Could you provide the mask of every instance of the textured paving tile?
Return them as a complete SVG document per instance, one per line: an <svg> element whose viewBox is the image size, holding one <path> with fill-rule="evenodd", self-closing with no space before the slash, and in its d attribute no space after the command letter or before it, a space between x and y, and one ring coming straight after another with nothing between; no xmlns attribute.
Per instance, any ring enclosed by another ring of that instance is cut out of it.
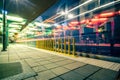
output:
<svg viewBox="0 0 120 80"><path fill-rule="evenodd" d="M53 60L54 58L53 59L51 56L43 59L47 60Z"/></svg>
<svg viewBox="0 0 120 80"><path fill-rule="evenodd" d="M15 54L11 54L13 55L9 55L9 60L10 62L15 61L17 61L21 59Z"/></svg>
<svg viewBox="0 0 120 80"><path fill-rule="evenodd" d="M92 74L99 70L100 69L102 68L96 66L90 65L86 65L84 66L83 66L79 68L74 70L76 72L86 77L87 77Z"/></svg>
<svg viewBox="0 0 120 80"><path fill-rule="evenodd" d="M2 79L8 77L13 76L17 74L19 74L23 72L22 66L20 62L13 62L11 63L0 63L0 79Z"/></svg>
<svg viewBox="0 0 120 80"><path fill-rule="evenodd" d="M56 62L64 60L65 59L58 59L56 58L48 61L55 62Z"/></svg>
<svg viewBox="0 0 120 80"><path fill-rule="evenodd" d="M8 62L9 58L8 60L8 55L6 54L4 55L0 55L0 63L4 63ZM2 54L4 54L3 52Z"/></svg>
<svg viewBox="0 0 120 80"><path fill-rule="evenodd" d="M31 66L29 67L34 67L40 65L40 64L34 61L32 60L34 59L25 59L25 61Z"/></svg>
<svg viewBox="0 0 120 80"><path fill-rule="evenodd" d="M86 77L83 77L83 76L71 71L67 73L60 76L62 78L65 80L82 80Z"/></svg>
<svg viewBox="0 0 120 80"><path fill-rule="evenodd" d="M48 80L57 76L49 70L48 70L46 71L45 71L38 73L38 76L36 76L37 80Z"/></svg>
<svg viewBox="0 0 120 80"><path fill-rule="evenodd" d="M25 79L26 80L36 80L35 77L33 77Z"/></svg>
<svg viewBox="0 0 120 80"><path fill-rule="evenodd" d="M72 70L80 67L85 65L87 64L79 62L75 62L67 65L64 65L65 68Z"/></svg>
<svg viewBox="0 0 120 80"><path fill-rule="evenodd" d="M112 70L107 69L103 69L99 71L93 75L89 77L90 79L95 80L115 80L115 79L117 72Z"/></svg>
<svg viewBox="0 0 120 80"><path fill-rule="evenodd" d="M50 64L43 65L48 69L50 69L60 66L54 63L50 63Z"/></svg>
<svg viewBox="0 0 120 80"><path fill-rule="evenodd" d="M48 64L53 62L47 61L40 61L39 64L43 65Z"/></svg>
<svg viewBox="0 0 120 80"><path fill-rule="evenodd" d="M89 79L84 79L87 80L93 80L91 79L87 78Z"/></svg>
<svg viewBox="0 0 120 80"><path fill-rule="evenodd" d="M64 80L58 77L54 78L49 80Z"/></svg>
<svg viewBox="0 0 120 80"><path fill-rule="evenodd" d="M70 70L62 67L58 67L58 68L51 69L52 73L53 72L57 75L65 74L65 73L70 71Z"/></svg>
<svg viewBox="0 0 120 80"><path fill-rule="evenodd" d="M43 66L40 65L32 68L35 72L40 72L46 70L47 70L47 68Z"/></svg>
<svg viewBox="0 0 120 80"><path fill-rule="evenodd" d="M19 80L26 79L26 78L35 76L37 74L23 61L19 62L21 63L23 71L22 73L12 76L2 79L0 80Z"/></svg>
<svg viewBox="0 0 120 80"><path fill-rule="evenodd" d="M36 62L46 61L46 59L38 58L33 60Z"/></svg>
<svg viewBox="0 0 120 80"><path fill-rule="evenodd" d="M75 61L67 60L62 60L64 61L54 62L60 66L67 64L74 62Z"/></svg>

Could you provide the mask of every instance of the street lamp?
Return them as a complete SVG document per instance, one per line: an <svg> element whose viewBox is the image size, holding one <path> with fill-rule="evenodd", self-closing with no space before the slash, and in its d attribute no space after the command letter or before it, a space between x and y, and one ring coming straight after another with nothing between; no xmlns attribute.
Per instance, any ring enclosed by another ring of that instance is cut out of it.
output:
<svg viewBox="0 0 120 80"><path fill-rule="evenodd" d="M3 47L2 51L6 51L7 46L6 41L7 40L6 37L6 11L5 13L6 9L6 0L3 0Z"/></svg>

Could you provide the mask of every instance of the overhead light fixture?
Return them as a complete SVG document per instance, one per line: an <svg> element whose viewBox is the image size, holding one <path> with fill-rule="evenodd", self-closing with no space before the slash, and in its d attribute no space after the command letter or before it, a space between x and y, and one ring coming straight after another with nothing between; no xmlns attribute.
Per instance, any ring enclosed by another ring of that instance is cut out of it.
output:
<svg viewBox="0 0 120 80"><path fill-rule="evenodd" d="M51 24L43 23L35 22L35 25L38 26L50 27L51 27Z"/></svg>
<svg viewBox="0 0 120 80"><path fill-rule="evenodd" d="M29 27L33 27L35 25L31 23L28 24Z"/></svg>
<svg viewBox="0 0 120 80"><path fill-rule="evenodd" d="M65 15L68 14L68 11L61 11L60 13L61 15Z"/></svg>
<svg viewBox="0 0 120 80"><path fill-rule="evenodd" d="M72 14L68 14L68 18L73 18L75 16Z"/></svg>
<svg viewBox="0 0 120 80"><path fill-rule="evenodd" d="M59 26L59 24L55 23L54 26Z"/></svg>
<svg viewBox="0 0 120 80"><path fill-rule="evenodd" d="M34 34L34 32L30 31L25 32L28 34Z"/></svg>
<svg viewBox="0 0 120 80"><path fill-rule="evenodd" d="M61 15L65 15L65 12L63 11L61 11Z"/></svg>
<svg viewBox="0 0 120 80"><path fill-rule="evenodd" d="M25 22L13 22L10 24L17 25L23 25L27 22L23 21Z"/></svg>
<svg viewBox="0 0 120 80"><path fill-rule="evenodd" d="M20 25L10 24L9 27L13 28L17 28L21 26Z"/></svg>
<svg viewBox="0 0 120 80"><path fill-rule="evenodd" d="M7 15L7 20L9 20L19 22L24 22L26 20L20 17L11 16ZM3 18L3 16L4 15L0 14L0 18Z"/></svg>
<svg viewBox="0 0 120 80"><path fill-rule="evenodd" d="M10 29L9 32L12 33L16 33L20 31L14 29Z"/></svg>

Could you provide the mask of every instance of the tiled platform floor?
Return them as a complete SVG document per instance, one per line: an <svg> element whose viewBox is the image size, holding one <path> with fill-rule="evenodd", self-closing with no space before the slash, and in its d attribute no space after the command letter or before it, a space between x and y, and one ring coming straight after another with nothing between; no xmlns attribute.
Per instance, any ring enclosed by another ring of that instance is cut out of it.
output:
<svg viewBox="0 0 120 80"><path fill-rule="evenodd" d="M0 55L0 63L20 62L22 61L23 62L31 68L37 75L32 75L27 77L23 77L23 79L21 80L115 80L115 79L117 72L120 68L120 64L118 63L111 62L98 60L88 58L78 57L77 58L75 57L66 56L60 53L56 53L51 51L47 51L45 50L32 48L17 44L13 44L15 45L10 45L8 51L6 52L1 52ZM18 78L14 80L19 80L19 78ZM104 65L105 63L105 67ZM16 76L15 74L14 76ZM19 77L18 75L17 77ZM90 62L91 61L93 62ZM115 65L117 66L114 66Z"/></svg>

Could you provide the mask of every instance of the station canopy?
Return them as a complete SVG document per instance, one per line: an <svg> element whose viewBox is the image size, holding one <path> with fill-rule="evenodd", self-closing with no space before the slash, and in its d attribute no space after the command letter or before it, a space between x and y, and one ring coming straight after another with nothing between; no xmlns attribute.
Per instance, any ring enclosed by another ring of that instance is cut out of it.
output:
<svg viewBox="0 0 120 80"><path fill-rule="evenodd" d="M6 1L6 7L5 5L6 9L5 10L6 12L8 23L10 23L10 28L14 28L18 26L17 30L18 29L23 30L26 26L40 15L44 12L50 7L58 1L59 0L0 0L0 23L2 26L2 20L3 16L2 18L3 6L3 1Z"/></svg>

